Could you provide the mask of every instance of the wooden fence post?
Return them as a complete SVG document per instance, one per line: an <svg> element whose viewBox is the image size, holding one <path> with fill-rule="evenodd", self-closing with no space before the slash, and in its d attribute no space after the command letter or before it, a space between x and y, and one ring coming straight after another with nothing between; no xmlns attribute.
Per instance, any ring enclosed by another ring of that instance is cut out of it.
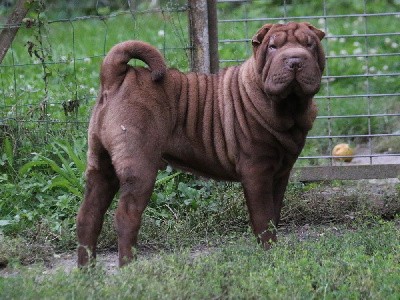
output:
<svg viewBox="0 0 400 300"><path fill-rule="evenodd" d="M218 71L218 49L216 9L216 0L188 0L189 4L189 30L191 43L193 48L191 54L191 67L192 71L203 73L214 73Z"/></svg>
<svg viewBox="0 0 400 300"><path fill-rule="evenodd" d="M208 22L209 40L209 44L210 66L210 72L214 74L219 71L219 65L218 42L218 30L217 7L217 0L207 0L208 8Z"/></svg>
<svg viewBox="0 0 400 300"><path fill-rule="evenodd" d="M16 5L14 10L9 17L6 24L5 28L1 31L0 36L0 64L5 56L11 44L19 29L19 25L23 19L26 15L29 9L28 0L19 0Z"/></svg>

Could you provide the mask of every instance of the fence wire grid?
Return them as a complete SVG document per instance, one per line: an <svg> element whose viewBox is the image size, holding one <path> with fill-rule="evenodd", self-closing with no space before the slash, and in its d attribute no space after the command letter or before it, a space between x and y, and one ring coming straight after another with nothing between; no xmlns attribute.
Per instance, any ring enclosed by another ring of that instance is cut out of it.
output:
<svg viewBox="0 0 400 300"><path fill-rule="evenodd" d="M76 7L62 1L50 1L42 6L34 6L21 24L6 24L6 17L12 7L7 5L8 1L0 1L0 8L4 13L0 19L0 30L9 26L19 26L20 28L0 67L0 133L10 136L17 142L19 150L23 147L34 149L52 140L71 135L85 135L91 108L96 98L99 84L99 71L101 62L108 50L116 43L131 39L145 40L161 50L170 66L188 70L190 50L187 28L187 4L168 0L163 6L154 7L146 3L122 2L109 6L107 2L91 1L92 6L76 1ZM132 64L141 64L137 60Z"/></svg>
<svg viewBox="0 0 400 300"><path fill-rule="evenodd" d="M319 94L315 97L319 108L319 114L299 160L297 166L318 166L322 168L313 168L302 177L314 179L328 177L353 179L367 177L399 176L400 152L400 34L397 25L400 21L400 7L392 2L384 1L276 1L255 1L239 1L219 0L219 7L234 5L240 8L240 13L219 17L220 49L232 48L233 55L229 52L220 51L220 66L227 66L241 62L251 54L251 49L248 44L256 29L267 23L295 21L306 21L323 30L326 34L323 42L326 54L326 67L323 78L323 83ZM349 144L353 151L352 162L336 161L332 155L333 147L341 143ZM239 55L239 51L233 49L241 49L245 55ZM342 168L331 168L338 166Z"/></svg>
<svg viewBox="0 0 400 300"><path fill-rule="evenodd" d="M398 25L400 21L400 4L395 1L361 1L327 0L323 1L277 0L255 1L221 0L217 2L220 68L241 63L252 54L250 38L265 23L296 21L306 21L326 32L323 42L327 60L321 89L316 98L319 109L318 117L296 166L304 170L313 166L312 176L305 174L305 180L319 178L323 179L344 178L353 179L375 177L399 177L400 150L400 34ZM186 1L92 1L84 4L76 1L63 4L59 1L50 1L47 6L32 10L23 23L0 68L0 136L13 136L21 147L35 148L53 139L71 135L85 135L88 118L98 90L98 70L103 57L114 43L130 39L141 39L158 47L164 53L168 65L184 71L189 70L192 47L188 33L188 18L190 6ZM333 146L345 142L355 150L351 162L335 160L332 155ZM1 15L6 16L10 9L10 1L0 0ZM1 30L7 26L5 17L0 17Z"/></svg>

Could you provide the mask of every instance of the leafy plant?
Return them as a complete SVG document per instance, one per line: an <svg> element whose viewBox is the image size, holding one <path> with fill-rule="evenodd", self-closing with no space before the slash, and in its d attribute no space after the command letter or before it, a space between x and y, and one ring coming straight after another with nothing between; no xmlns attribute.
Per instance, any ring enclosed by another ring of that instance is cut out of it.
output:
<svg viewBox="0 0 400 300"><path fill-rule="evenodd" d="M79 198L82 196L84 189L84 182L83 177L86 166L86 153L84 149L86 142L78 141L76 139L72 145L64 142L55 142L51 144L52 154L54 158L47 157L39 153L35 153L35 156L32 161L28 162L19 169L19 173L22 177L34 168L49 168L54 174L48 184L43 191L50 189L59 188L64 189Z"/></svg>
<svg viewBox="0 0 400 300"><path fill-rule="evenodd" d="M75 216L83 191L84 182L83 175L86 163L86 139L75 139L71 144L63 141L57 141L44 148L42 153L35 153L32 161L26 163L15 173L15 177L12 181L7 173L3 174L0 178L0 196L2 200L0 204L0 226L6 231L20 232L30 228L39 226L46 236L59 240L70 241L70 237L75 235ZM5 142L6 150L2 160L6 166L13 166L9 143Z"/></svg>
<svg viewBox="0 0 400 300"><path fill-rule="evenodd" d="M177 219L181 216L194 211L200 208L208 207L211 208L215 200L215 182L211 181L198 180L195 176L181 172L174 171L169 167L165 170L159 172L148 209L154 217L161 220L170 218Z"/></svg>

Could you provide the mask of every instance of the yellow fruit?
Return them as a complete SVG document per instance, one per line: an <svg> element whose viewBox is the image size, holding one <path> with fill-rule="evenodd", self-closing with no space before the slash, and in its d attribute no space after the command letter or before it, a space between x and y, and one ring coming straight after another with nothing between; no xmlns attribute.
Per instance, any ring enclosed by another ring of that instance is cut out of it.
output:
<svg viewBox="0 0 400 300"><path fill-rule="evenodd" d="M349 145L349 144L342 143L335 146L332 151L332 156L334 156L334 159L339 160L346 162L351 162L353 158L354 151L353 150Z"/></svg>

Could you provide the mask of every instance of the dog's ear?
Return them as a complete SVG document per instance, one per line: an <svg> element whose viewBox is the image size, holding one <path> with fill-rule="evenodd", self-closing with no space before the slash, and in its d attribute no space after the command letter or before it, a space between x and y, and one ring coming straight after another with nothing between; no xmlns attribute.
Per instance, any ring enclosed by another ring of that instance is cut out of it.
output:
<svg viewBox="0 0 400 300"><path fill-rule="evenodd" d="M325 34L324 32L316 28L312 25L309 23L305 23L306 26L317 35L317 36L321 41L324 38Z"/></svg>
<svg viewBox="0 0 400 300"><path fill-rule="evenodd" d="M272 28L273 24L265 24L262 28L261 27L253 37L252 40L252 44L254 48L254 50L261 44L264 38L268 31Z"/></svg>
<svg viewBox="0 0 400 300"><path fill-rule="evenodd" d="M319 43L317 43L318 59L318 63L321 70L322 71L324 70L325 66L325 57L324 50L321 44ZM312 25L310 23L304 22L304 25L308 27L318 38L320 40L322 40L324 38L325 34L324 32L316 28Z"/></svg>

